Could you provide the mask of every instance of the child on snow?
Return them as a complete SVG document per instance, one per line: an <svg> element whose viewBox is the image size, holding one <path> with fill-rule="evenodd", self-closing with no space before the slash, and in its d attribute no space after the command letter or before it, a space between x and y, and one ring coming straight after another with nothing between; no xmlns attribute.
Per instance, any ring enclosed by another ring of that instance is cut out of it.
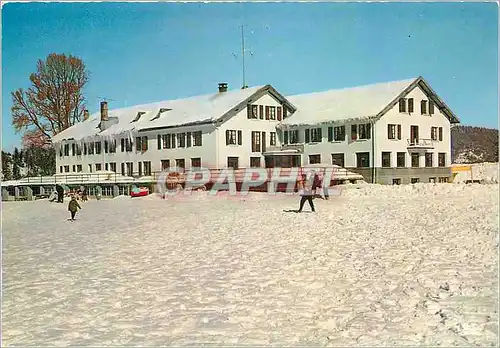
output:
<svg viewBox="0 0 500 348"><path fill-rule="evenodd" d="M75 197L76 196L72 196L68 206L68 210L70 211L71 215L71 220L73 221L75 220L75 216L78 209L81 209L81 207L78 203Z"/></svg>

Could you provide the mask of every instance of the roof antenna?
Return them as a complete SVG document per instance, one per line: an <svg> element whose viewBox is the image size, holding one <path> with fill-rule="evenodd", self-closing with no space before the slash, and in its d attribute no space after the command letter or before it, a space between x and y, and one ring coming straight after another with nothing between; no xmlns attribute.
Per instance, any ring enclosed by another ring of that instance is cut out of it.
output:
<svg viewBox="0 0 500 348"><path fill-rule="evenodd" d="M243 16L243 2L240 4L242 5L241 18L242 23L241 26L241 33L242 53L242 74L243 84L242 89L248 88L247 84L246 86L245 75L245 49L244 30L244 25L245 27Z"/></svg>

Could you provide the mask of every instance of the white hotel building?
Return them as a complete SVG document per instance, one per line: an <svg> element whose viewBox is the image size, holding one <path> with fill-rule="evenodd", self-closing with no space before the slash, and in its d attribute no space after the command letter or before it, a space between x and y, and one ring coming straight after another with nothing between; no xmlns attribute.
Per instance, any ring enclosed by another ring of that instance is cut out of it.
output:
<svg viewBox="0 0 500 348"><path fill-rule="evenodd" d="M260 167L291 167L313 164L336 164L364 176L366 181L387 184L438 181L446 181L451 175L450 163L451 153L450 126L460 121L421 76L415 79L285 97L270 85L227 91L227 84L220 84L217 93L206 95L109 110L106 102L102 102L100 112L89 116L87 111L83 121L54 136L52 140L57 152L57 173L65 175L109 171L128 177L153 176L164 168L176 166L187 169L200 166L210 169Z"/></svg>

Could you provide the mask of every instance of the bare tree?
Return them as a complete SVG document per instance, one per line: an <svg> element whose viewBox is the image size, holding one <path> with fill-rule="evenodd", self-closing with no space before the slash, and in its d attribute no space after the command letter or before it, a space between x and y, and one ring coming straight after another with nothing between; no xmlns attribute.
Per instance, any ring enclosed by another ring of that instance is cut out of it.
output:
<svg viewBox="0 0 500 348"><path fill-rule="evenodd" d="M52 53L44 60L38 60L36 73L30 74L31 87L26 91L19 89L11 93L13 102L12 110L12 123L17 133L23 132L23 143L27 146L45 146L50 143L51 137L80 121L83 114L85 99L83 95L83 89L88 81L89 75L82 60L70 55Z"/></svg>

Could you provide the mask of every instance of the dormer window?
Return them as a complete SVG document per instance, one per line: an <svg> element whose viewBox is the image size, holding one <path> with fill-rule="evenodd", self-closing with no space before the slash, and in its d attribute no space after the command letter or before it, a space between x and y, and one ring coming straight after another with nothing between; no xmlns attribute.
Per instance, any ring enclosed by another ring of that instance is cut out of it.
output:
<svg viewBox="0 0 500 348"><path fill-rule="evenodd" d="M151 119L150 121L152 121L159 118L162 113L169 111L173 110L172 109L166 108L160 108L156 116Z"/></svg>
<svg viewBox="0 0 500 348"><path fill-rule="evenodd" d="M140 111L136 114L138 115L130 122L137 122L140 118L140 117L146 113L147 112Z"/></svg>

